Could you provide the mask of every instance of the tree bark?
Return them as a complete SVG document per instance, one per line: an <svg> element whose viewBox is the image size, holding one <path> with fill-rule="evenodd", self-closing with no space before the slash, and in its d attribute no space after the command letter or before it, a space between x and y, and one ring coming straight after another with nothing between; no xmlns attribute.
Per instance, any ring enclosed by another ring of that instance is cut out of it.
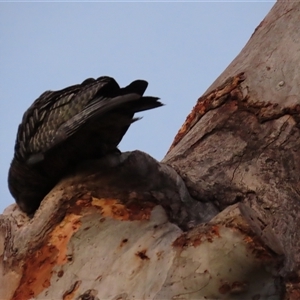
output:
<svg viewBox="0 0 300 300"><path fill-rule="evenodd" d="M163 162L172 166L184 180L192 196L202 202L213 202L221 210L234 203L243 203L254 209L266 228L272 228L279 244L284 252L284 265L280 273L294 282L299 282L300 268L300 159L299 151L300 95L300 76L298 71L300 64L300 3L279 1L256 29L248 43L236 58L198 101L193 110L180 130Z"/></svg>
<svg viewBox="0 0 300 300"><path fill-rule="evenodd" d="M86 162L56 186L43 201L40 208L31 221L15 207L2 216L1 223L4 243L0 295L0 299L135 299L171 299L175 298L196 299L242 299L251 299L258 296L262 299L278 299L282 289L274 276L281 261L280 257L257 237L249 222L253 217L250 209L237 205L226 209L216 217L211 218L218 213L210 203L202 203L193 199L189 194L183 182L173 169L156 161L142 152L136 151L106 158L100 161ZM208 219L212 220L205 224Z"/></svg>
<svg viewBox="0 0 300 300"><path fill-rule="evenodd" d="M10 206L0 218L0 299L242 299L300 299L300 234L298 229L300 225L300 158L299 151L300 93L299 89L300 77L297 70L300 65L300 3L279 1L258 27L244 49L198 101L179 132L162 163L139 151L113 155L97 161L82 162L47 195L33 218L29 219L14 205Z"/></svg>

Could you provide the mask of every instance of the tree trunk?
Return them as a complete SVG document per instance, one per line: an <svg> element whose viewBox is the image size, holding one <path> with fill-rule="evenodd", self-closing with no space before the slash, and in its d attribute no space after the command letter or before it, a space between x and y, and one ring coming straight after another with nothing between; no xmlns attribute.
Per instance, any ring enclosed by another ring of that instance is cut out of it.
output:
<svg viewBox="0 0 300 300"><path fill-rule="evenodd" d="M199 100L177 135L163 162L159 163L146 154L138 151L111 156L99 161L85 162L60 182L46 197L33 219L29 219L13 204L0 218L0 270L0 299L193 299L300 299L300 218L300 154L298 156L300 111L300 76L296 70L300 65L300 3L279 1L257 29L245 47L237 57Z"/></svg>
<svg viewBox="0 0 300 300"><path fill-rule="evenodd" d="M300 266L300 159L299 151L300 141L299 129L300 121L300 76L298 70L300 66L300 3L279 1L256 29L248 43L236 58L198 101L177 135L168 153L163 161L173 167L184 180L192 196L202 202L213 202L221 210L235 203L242 203L254 209L267 230L273 230L279 247L284 251L284 265L280 272L286 279L299 282ZM296 298L300 299L300 292ZM263 240L267 243L263 235Z"/></svg>

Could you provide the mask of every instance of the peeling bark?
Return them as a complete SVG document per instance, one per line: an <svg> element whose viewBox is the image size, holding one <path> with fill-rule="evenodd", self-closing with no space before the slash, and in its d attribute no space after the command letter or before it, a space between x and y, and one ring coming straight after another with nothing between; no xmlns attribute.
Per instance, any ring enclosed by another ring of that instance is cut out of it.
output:
<svg viewBox="0 0 300 300"><path fill-rule="evenodd" d="M300 111L299 85L300 79L298 73L300 46L300 3L279 1L259 26L241 53L198 101L179 132L162 163L157 162L147 154L137 151L110 156L98 161L87 161L75 167L46 197L31 220L13 204L0 217L0 299L95 299L242 299L295 300L300 298L300 234L298 229L300 225L299 185L300 158L298 154Z"/></svg>
<svg viewBox="0 0 300 300"><path fill-rule="evenodd" d="M57 218L58 209L55 215L49 213L48 219L43 219L45 224L42 233L36 230L41 228L40 222L41 216L36 216L25 226L17 228L17 219L14 223L11 216L1 217L10 219L8 224L15 226L13 235L8 238L16 245L26 229L27 241L22 241L26 246L12 256L10 251L5 251L6 262L3 270L5 274L0 282L16 287L7 294L8 290L1 289L1 299L134 299L247 299L279 299L282 287L278 282L279 278L275 276L281 263L280 257L269 248L262 243L248 224L247 219L238 205L230 207L206 224L198 225L185 233L175 224L170 222L162 206L151 202L139 202L136 208L130 202L110 198L78 197L74 204L67 208L63 218ZM44 213L46 207L53 205L50 197L45 199L39 213ZM59 194L62 187L67 183L63 182L51 192ZM62 196L58 204L62 210L65 200ZM39 235L40 239L33 241L30 237ZM56 219L56 224L48 224ZM220 264L214 262L221 258Z"/></svg>
<svg viewBox="0 0 300 300"><path fill-rule="evenodd" d="M242 299L251 299L256 296L262 299L278 299L283 290L278 273L282 261L280 249L272 244L274 237L271 231L268 244L263 243L260 238L263 226L256 228L251 222L255 213L248 207L233 205L219 214L212 203L202 203L193 199L189 194L183 182L173 169L156 161L145 153L137 151L114 156L95 162L87 162L80 166L54 188L43 201L33 219L29 219L13 204L0 219L3 247L0 254L3 259L1 266L0 299L22 300L27 299L167 299L177 298L192 299ZM215 263L217 257L223 258L219 263Z"/></svg>
<svg viewBox="0 0 300 300"><path fill-rule="evenodd" d="M199 100L176 137L168 153L163 161L173 167L184 180L192 196L202 202L213 202L220 210L235 203L244 203L253 208L266 226L273 229L279 244L284 251L285 263L280 272L288 282L299 283L300 269L300 192L300 165L299 146L300 136L299 127L300 115L299 66L300 40L299 42L300 6L299 2L283 2L279 1L258 27L243 50Z"/></svg>

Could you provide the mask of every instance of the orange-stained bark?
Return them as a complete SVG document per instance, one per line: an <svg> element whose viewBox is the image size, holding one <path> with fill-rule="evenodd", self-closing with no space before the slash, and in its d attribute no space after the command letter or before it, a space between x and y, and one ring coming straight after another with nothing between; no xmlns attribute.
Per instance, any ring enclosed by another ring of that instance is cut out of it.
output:
<svg viewBox="0 0 300 300"><path fill-rule="evenodd" d="M300 75L298 71L300 60L299 26L300 22L300 2L279 1L258 27L243 50L198 101L175 138L163 162L159 163L144 153L138 151L107 157L102 160L84 163L60 182L45 198L33 219L29 219L14 206L0 218L0 298L7 299L180 299L238 299L299 300L300 290L300 162L299 148L300 142Z"/></svg>
<svg viewBox="0 0 300 300"><path fill-rule="evenodd" d="M193 127L197 123L201 117L209 111L215 109L220 106L226 101L228 97L241 99L242 97L241 92L239 88L240 83L245 80L244 72L232 77L228 78L222 85L214 90L208 94L203 96L198 99L196 104L191 112L187 117L184 123L180 129L175 137L173 142L168 152L170 152L181 140Z"/></svg>

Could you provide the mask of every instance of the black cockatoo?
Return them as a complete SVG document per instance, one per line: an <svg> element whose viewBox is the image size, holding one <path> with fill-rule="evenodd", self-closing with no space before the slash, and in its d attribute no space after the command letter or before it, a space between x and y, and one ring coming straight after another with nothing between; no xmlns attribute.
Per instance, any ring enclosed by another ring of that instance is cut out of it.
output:
<svg viewBox="0 0 300 300"><path fill-rule="evenodd" d="M162 106L157 97L147 97L143 96L148 84L145 80L136 80L124 88L120 88L117 82L111 77L104 76L97 79L88 78L80 84L74 85L58 91L46 91L34 102L24 114L22 121L19 126L16 140L14 156L9 170L8 181L9 189L21 209L31 216L36 210L45 196L70 169L81 161L102 158L107 155L118 151L117 147L132 122L136 120L134 113Z"/></svg>

